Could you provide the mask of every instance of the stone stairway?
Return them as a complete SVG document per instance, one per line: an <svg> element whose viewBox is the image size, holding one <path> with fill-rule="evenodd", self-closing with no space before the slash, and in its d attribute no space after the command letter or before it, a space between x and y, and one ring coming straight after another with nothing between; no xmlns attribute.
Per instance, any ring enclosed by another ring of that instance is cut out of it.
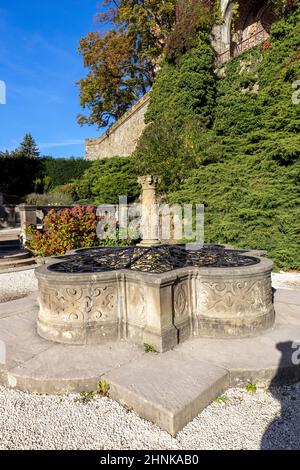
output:
<svg viewBox="0 0 300 470"><path fill-rule="evenodd" d="M24 249L21 247L18 239L16 233L3 231L4 232L0 232L0 273L18 271L20 270L31 269L35 266L35 259L32 255L29 250Z"/></svg>

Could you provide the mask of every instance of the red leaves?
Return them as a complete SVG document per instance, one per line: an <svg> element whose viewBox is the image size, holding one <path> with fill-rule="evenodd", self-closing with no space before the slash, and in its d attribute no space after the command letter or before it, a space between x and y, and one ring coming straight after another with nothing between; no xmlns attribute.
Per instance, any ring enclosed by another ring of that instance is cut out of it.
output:
<svg viewBox="0 0 300 470"><path fill-rule="evenodd" d="M271 47L271 42L268 40L267 40L262 43L262 47L264 50L269 49L270 45Z"/></svg>
<svg viewBox="0 0 300 470"><path fill-rule="evenodd" d="M30 232L32 236L29 246L37 255L47 256L60 255L65 254L68 250L86 246L94 246L98 241L96 233L97 224L100 218L96 216L96 208L90 206L76 206L70 209L66 208L58 211L50 210L44 220L44 230L40 231L31 226Z"/></svg>

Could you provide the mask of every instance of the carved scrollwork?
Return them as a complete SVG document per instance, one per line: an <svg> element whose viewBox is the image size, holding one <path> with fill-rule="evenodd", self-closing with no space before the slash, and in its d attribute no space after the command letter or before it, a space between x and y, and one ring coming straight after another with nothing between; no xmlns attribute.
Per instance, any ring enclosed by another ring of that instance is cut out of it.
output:
<svg viewBox="0 0 300 470"><path fill-rule="evenodd" d="M69 298L75 300L73 301L77 301L81 299L83 294L83 289L81 288L66 288L66 293Z"/></svg>
<svg viewBox="0 0 300 470"><path fill-rule="evenodd" d="M128 284L128 302L131 307L128 315L134 310L134 317L137 324L143 324L146 320L146 306L144 289L140 286L132 284Z"/></svg>
<svg viewBox="0 0 300 470"><path fill-rule="evenodd" d="M40 300L44 308L44 311L49 312L51 316L54 315L59 321L82 322L89 320L97 321L108 317L115 312L117 304L117 293L113 286L106 286L102 288L95 288L87 287L80 288L66 287L59 289L47 289L47 292L41 290Z"/></svg>
<svg viewBox="0 0 300 470"><path fill-rule="evenodd" d="M174 309L175 317L181 317L187 314L188 312L188 302L187 285L183 283L181 283L174 286Z"/></svg>
<svg viewBox="0 0 300 470"><path fill-rule="evenodd" d="M270 278L264 278L257 280L248 280L238 281L232 280L216 282L201 281L197 290L198 302L198 310L203 314L216 317L216 316L239 317L256 315L260 312L261 314L267 311L270 307L272 303L272 292Z"/></svg>

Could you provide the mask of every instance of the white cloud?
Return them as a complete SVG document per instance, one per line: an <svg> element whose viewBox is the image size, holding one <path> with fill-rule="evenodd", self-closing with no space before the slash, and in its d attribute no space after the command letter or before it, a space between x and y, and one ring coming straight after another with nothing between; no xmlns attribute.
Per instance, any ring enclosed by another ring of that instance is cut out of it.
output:
<svg viewBox="0 0 300 470"><path fill-rule="evenodd" d="M71 139L69 140L65 140L60 142L56 142L44 143L39 144L39 148L42 149L44 149L58 147L77 145L81 145L84 144L85 141L81 139Z"/></svg>

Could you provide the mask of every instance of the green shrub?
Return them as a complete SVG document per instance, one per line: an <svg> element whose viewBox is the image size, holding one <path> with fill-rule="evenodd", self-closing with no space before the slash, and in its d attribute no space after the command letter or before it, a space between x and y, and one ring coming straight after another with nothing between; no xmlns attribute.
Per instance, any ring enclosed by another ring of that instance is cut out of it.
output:
<svg viewBox="0 0 300 470"><path fill-rule="evenodd" d="M78 198L78 189L77 191L78 184L76 180L72 181L63 185L57 186L53 189L52 188L51 193L54 193L62 195L64 197L69 198L72 202L76 202Z"/></svg>
<svg viewBox="0 0 300 470"><path fill-rule="evenodd" d="M129 201L136 199L140 192L140 188L137 182L137 174L133 159L124 157L116 157L112 158L94 161L88 170L86 170L81 180L75 182L77 195L78 200L87 199L96 204L101 204L105 203L112 204L117 204L119 201L119 196L127 196Z"/></svg>
<svg viewBox="0 0 300 470"><path fill-rule="evenodd" d="M34 181L34 190L35 192L40 194L44 193L48 193L53 187L53 183L50 177L48 176L45 176L37 178Z"/></svg>
<svg viewBox="0 0 300 470"><path fill-rule="evenodd" d="M51 157L43 157L42 161L43 165L44 183L45 184L52 189L56 186L60 186L82 177L84 173L93 163L82 158L60 158L56 159ZM44 185L43 190L47 190Z"/></svg>
<svg viewBox="0 0 300 470"><path fill-rule="evenodd" d="M231 244L243 248L257 248L266 249L278 268L300 269L300 105L292 105L293 82L300 78L300 7L279 21L271 28L270 47L258 46L251 49L227 62L215 87L209 85L212 106L204 104L204 114L192 104L196 91L183 86L181 97L177 98L177 84L184 58L176 64L162 66L161 75L151 96L148 118L153 121L146 129L137 152L137 164L142 167L144 173L153 172L161 176L168 201L176 203L201 203L205 205L205 238L207 242ZM202 58L195 56L194 67L199 73L200 82L196 85L200 91L216 80L213 73L207 66L211 57L209 51L202 47ZM203 119L209 113L212 121ZM188 64L189 52L185 56ZM211 72L211 79L205 78ZM204 67L204 71L200 73L200 67ZM194 116L200 118L198 124Z"/></svg>
<svg viewBox="0 0 300 470"><path fill-rule="evenodd" d="M166 58L170 62L175 62L181 58L183 54L191 49L196 44L199 32L206 37L209 35L211 28L219 16L214 4L218 2L204 0L177 0L176 4L176 21L174 27L168 37L164 53Z"/></svg>
<svg viewBox="0 0 300 470"><path fill-rule="evenodd" d="M33 192L35 189L34 184L34 180L42 175L43 170L42 163L40 158L32 158L20 156L18 157L4 156L0 156L0 192L2 192L9 196L13 196L20 202L26 194Z"/></svg>
<svg viewBox="0 0 300 470"><path fill-rule="evenodd" d="M186 53L177 57L178 52L181 48L180 44L172 44L176 51L176 61L165 61L161 66L150 94L150 103L146 115L146 120L149 124L144 131L137 148L133 156L138 174L157 174L161 176L160 190L164 192L169 192L180 188L182 183L187 177L200 158L204 161L215 161L215 152L221 151L216 146L212 153L199 156L199 152L203 147L198 135L205 135L208 142L210 138L209 128L212 124L215 105L216 89L216 77L214 73L214 53L210 44L206 20L204 30L198 31L193 42L188 47L182 42L183 47L188 49ZM191 27L198 29L199 23ZM183 30L187 25L183 24ZM215 145L215 141L211 144Z"/></svg>
<svg viewBox="0 0 300 470"><path fill-rule="evenodd" d="M151 99L146 115L146 122L169 120L177 127L184 125L188 120L197 118L202 120L205 125L210 125L212 121L212 117L215 103L215 92L216 78L214 74L214 53L210 44L208 35L199 34L195 45L185 54L180 59L176 64L165 62L159 71L155 82L150 93Z"/></svg>
<svg viewBox="0 0 300 470"><path fill-rule="evenodd" d="M188 141L189 132L179 132L175 124L170 120L158 120L148 125L142 136L137 150L134 155L136 171L138 175L151 174L157 174L161 176L160 190L165 193L180 188L182 182L186 177L195 165L195 154L192 150L193 145ZM194 128L198 125L195 120ZM190 133L195 130L190 129Z"/></svg>
<svg viewBox="0 0 300 470"><path fill-rule="evenodd" d="M27 195L26 198L26 203L28 204L40 206L55 205L71 205L73 204L73 200L71 196L67 194L65 194L61 192L55 191L57 192L45 193L47 194L32 193Z"/></svg>

